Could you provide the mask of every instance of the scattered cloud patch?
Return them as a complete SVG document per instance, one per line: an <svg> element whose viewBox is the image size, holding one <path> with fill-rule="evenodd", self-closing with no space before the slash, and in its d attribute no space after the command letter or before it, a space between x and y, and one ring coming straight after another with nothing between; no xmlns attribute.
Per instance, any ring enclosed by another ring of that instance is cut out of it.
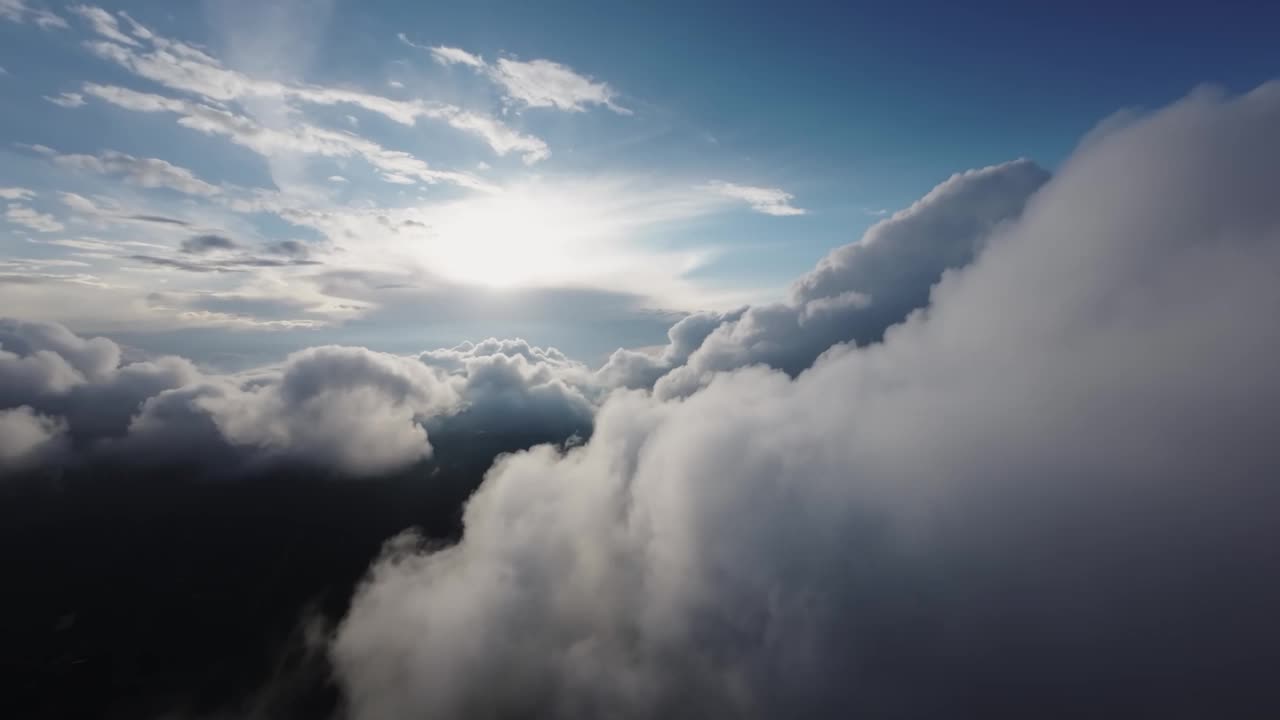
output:
<svg viewBox="0 0 1280 720"><path fill-rule="evenodd" d="M0 0L0 19L18 23L30 22L43 30L58 29L65 29L69 27L65 19L53 12L42 7L34 6L23 0Z"/></svg>
<svg viewBox="0 0 1280 720"><path fill-rule="evenodd" d="M106 151L97 155L73 154L51 154L57 164L81 171L123 177L130 183L146 188L168 188L185 194L206 196L219 194L219 188L200 179L191 171L157 158L141 158L115 151Z"/></svg>
<svg viewBox="0 0 1280 720"><path fill-rule="evenodd" d="M83 106L86 102L80 93L68 92L63 92L56 96L42 96L45 100L61 107L68 108L77 108Z"/></svg>
<svg viewBox="0 0 1280 720"><path fill-rule="evenodd" d="M20 225L41 233L57 232L64 229L64 225L51 215L39 212L27 206L21 205L11 205L6 209L5 218L11 223Z"/></svg>
<svg viewBox="0 0 1280 720"><path fill-rule="evenodd" d="M84 5L70 6L69 10L80 16L89 23L95 33L113 42L135 47L139 45L138 41L121 31L116 17L102 8ZM142 27L131 21L134 27Z"/></svg>
<svg viewBox="0 0 1280 720"><path fill-rule="evenodd" d="M805 215L807 211L790 203L795 198L792 194L777 188L741 185L722 181L714 181L704 186L706 190L727 198L746 202L753 211L774 216L788 216Z"/></svg>
<svg viewBox="0 0 1280 720"><path fill-rule="evenodd" d="M28 200L36 196L35 192L26 188L18 187L0 187L0 199L9 201L22 200Z"/></svg>

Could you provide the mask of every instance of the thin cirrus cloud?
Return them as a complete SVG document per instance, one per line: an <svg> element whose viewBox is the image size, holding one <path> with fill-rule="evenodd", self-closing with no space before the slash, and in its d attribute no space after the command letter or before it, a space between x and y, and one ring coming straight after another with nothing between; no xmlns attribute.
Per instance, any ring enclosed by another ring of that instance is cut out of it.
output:
<svg viewBox="0 0 1280 720"><path fill-rule="evenodd" d="M80 93L70 92L63 92L56 96L43 96L43 98L51 103L66 108L71 109L83 106L86 102Z"/></svg>
<svg viewBox="0 0 1280 720"><path fill-rule="evenodd" d="M84 172L91 172L103 175L124 177L130 183L146 188L169 188L185 194L204 196L215 195L221 192L219 188L198 178L191 170L177 166L157 158L140 158L116 151L105 151L97 155L75 154L59 154L51 149L42 147L36 151L48 155L57 165Z"/></svg>
<svg viewBox="0 0 1280 720"><path fill-rule="evenodd" d="M504 99L510 104L534 108L551 108L573 112L582 112L592 105L604 107L620 115L630 115L634 112L616 103L617 92L608 84L583 75L565 65L545 59L522 61L510 58L500 58L494 63L488 63L480 56L459 48L444 46L425 46L412 42L403 32L397 36L404 44L429 52L434 60L443 65L462 65L479 71L502 89Z"/></svg>
<svg viewBox="0 0 1280 720"><path fill-rule="evenodd" d="M217 103L265 98L318 105L353 105L403 124L412 125L420 118L439 120L458 130L479 137L497 154L519 153L528 164L546 159L550 153L544 140L515 130L497 119L444 103L397 100L359 91L313 85L293 84L258 78L227 68L213 56L186 43L162 37L129 17L134 43L121 43L117 36L124 35L112 18L112 23L97 22L99 8L88 14L92 29L106 39L86 44L90 51L102 58L117 63L139 76L173 89Z"/></svg>
<svg viewBox="0 0 1280 720"><path fill-rule="evenodd" d="M69 25L65 19L53 12L37 4L33 5L24 0L0 0L0 19L20 24L29 22L44 30L57 29L67 29Z"/></svg>
<svg viewBox="0 0 1280 720"><path fill-rule="evenodd" d="M10 205L5 212L5 218L10 222L41 233L50 233L63 230L65 226L52 215L40 212L23 205Z"/></svg>
<svg viewBox="0 0 1280 720"><path fill-rule="evenodd" d="M807 214L806 210L792 204L794 196L790 193L778 188L743 185L717 180L706 184L703 189L725 198L744 202L755 212L775 216L793 216Z"/></svg>

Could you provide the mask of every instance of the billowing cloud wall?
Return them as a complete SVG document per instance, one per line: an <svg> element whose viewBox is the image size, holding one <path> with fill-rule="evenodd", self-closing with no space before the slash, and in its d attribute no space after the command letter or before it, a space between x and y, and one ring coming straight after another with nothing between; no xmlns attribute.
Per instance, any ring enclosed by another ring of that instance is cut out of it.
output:
<svg viewBox="0 0 1280 720"><path fill-rule="evenodd" d="M1029 197L1049 179L1047 172L1025 159L954 175L910 207L873 226L860 240L832 251L815 269L796 281L786 302L754 306L727 315L695 314L671 329L670 344L658 358L625 349L617 352L600 372L603 383L633 388L657 386L659 394L666 397L686 395L696 389L713 373L760 363L795 374L809 367L820 354L836 343L851 342L861 345L880 340L885 330L928 302L930 289L946 271L969 264L993 231L1018 217Z"/></svg>
<svg viewBox="0 0 1280 720"><path fill-rule="evenodd" d="M499 461L467 508L464 540L452 548L424 554L403 539L373 568L331 650L354 718L449 717L755 717L1230 716L1267 705L1280 630L1277 625L1280 486L1280 378L1271 368L1280 346L1280 203L1280 85L1271 84L1234 99L1202 91L1160 112L1091 138L1009 223L994 229L973 265L943 277L927 310L886 331L883 343L830 352L797 377L756 366L699 380L700 390L669 394L623 393L603 404L591 442L565 452L544 446ZM878 293L871 280L837 281L866 249L837 253L797 286L795 301ZM989 227L1017 214L1018 204L993 203Z"/></svg>

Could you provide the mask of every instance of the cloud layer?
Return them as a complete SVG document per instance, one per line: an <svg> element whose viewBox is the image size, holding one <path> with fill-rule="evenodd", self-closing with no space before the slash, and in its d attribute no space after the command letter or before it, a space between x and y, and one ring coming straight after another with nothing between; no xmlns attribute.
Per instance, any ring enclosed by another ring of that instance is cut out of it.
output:
<svg viewBox="0 0 1280 720"><path fill-rule="evenodd" d="M494 340L409 357L340 346L315 347L293 353L282 364L235 374L203 372L187 360L173 356L121 363L122 349L107 338L82 338L55 324L0 320L0 402L7 439L0 454L6 471L75 468L101 463L158 468L185 468L200 473L225 475L277 466L302 467L325 474L363 478L398 471L432 456L428 430L465 437L468 433L533 434L541 440L560 440L590 432L596 392L586 368L565 358L558 350L534 347L521 340Z"/></svg>
<svg viewBox="0 0 1280 720"><path fill-rule="evenodd" d="M1280 422L1280 383L1269 365L1280 347L1273 311L1280 307L1280 212L1272 197L1280 179L1280 85L1267 85L1236 99L1202 92L1144 119L1094 135L1028 203L1019 191L971 196L983 223L960 222L963 244L919 244L920 250L980 253L972 265L942 277L928 310L887 331L882 343L830 352L797 378L759 366L720 374L683 399L628 392L605 402L589 444L565 452L546 446L499 461L468 506L464 541L449 549L423 553L402 539L372 571L332 651L354 718L439 717L872 716L1264 716L1276 641L1279 452L1270 437ZM843 280L876 243L839 253L797 285L794 304L862 292L874 307L878 288ZM1022 165L982 173L1024 175L1011 189L1040 185L1043 174ZM973 235L1014 217L975 248Z"/></svg>

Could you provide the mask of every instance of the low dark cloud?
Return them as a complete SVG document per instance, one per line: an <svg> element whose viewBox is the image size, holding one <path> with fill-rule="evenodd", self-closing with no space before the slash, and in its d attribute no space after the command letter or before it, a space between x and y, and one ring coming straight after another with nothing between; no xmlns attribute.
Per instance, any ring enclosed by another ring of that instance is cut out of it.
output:
<svg viewBox="0 0 1280 720"><path fill-rule="evenodd" d="M190 223L179 219L163 216L138 214L128 215L126 219L150 223L172 225L184 227L189 227Z"/></svg>
<svg viewBox="0 0 1280 720"><path fill-rule="evenodd" d="M201 254L217 251L231 251L240 247L238 243L223 235L211 234L200 234L185 239L181 244L181 250L186 253Z"/></svg>

